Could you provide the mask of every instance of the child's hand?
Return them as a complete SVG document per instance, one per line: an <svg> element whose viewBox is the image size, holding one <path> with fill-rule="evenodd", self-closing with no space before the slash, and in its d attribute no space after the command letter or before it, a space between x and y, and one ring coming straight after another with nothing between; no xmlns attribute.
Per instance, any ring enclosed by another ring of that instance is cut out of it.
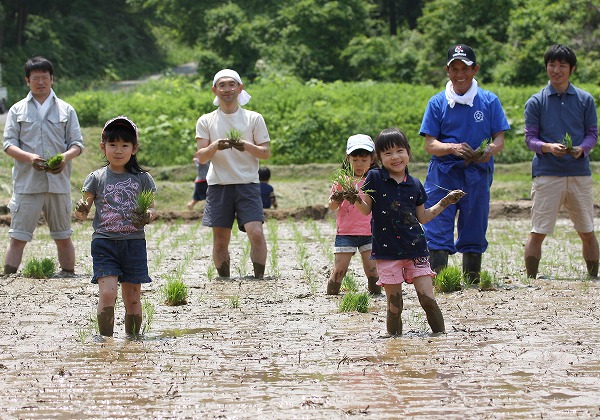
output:
<svg viewBox="0 0 600 420"><path fill-rule="evenodd" d="M145 214L141 214L134 212L132 215L132 221L134 226L139 229L140 228L148 224L156 218L156 214L154 210L155 209L148 209Z"/></svg>
<svg viewBox="0 0 600 420"><path fill-rule="evenodd" d="M347 192L345 195L345 199L351 204L353 205L357 203L362 201L358 193L352 192Z"/></svg>
<svg viewBox="0 0 600 420"><path fill-rule="evenodd" d="M441 206L445 208L451 204L455 204L456 203L466 194L464 191L460 190L454 190L450 192L439 202Z"/></svg>
<svg viewBox="0 0 600 420"><path fill-rule="evenodd" d="M78 212L86 215L89 213L90 209L86 201L82 198L76 203L76 212Z"/></svg>
<svg viewBox="0 0 600 420"><path fill-rule="evenodd" d="M340 204L344 201L344 192L340 190L337 190L332 193L330 197L330 200Z"/></svg>

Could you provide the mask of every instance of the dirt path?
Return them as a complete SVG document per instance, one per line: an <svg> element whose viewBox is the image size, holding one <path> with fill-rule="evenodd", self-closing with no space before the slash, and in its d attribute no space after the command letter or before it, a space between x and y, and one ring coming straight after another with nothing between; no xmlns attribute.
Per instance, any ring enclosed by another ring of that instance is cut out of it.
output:
<svg viewBox="0 0 600 420"><path fill-rule="evenodd" d="M150 331L139 341L126 340L123 330L121 303L118 307L115 339L98 340L89 321L97 302L97 287L89 283L91 268L89 223L74 226L79 278L38 280L14 276L0 278L0 406L3 418L328 418L345 418L356 415L377 418L549 418L600 417L598 398L600 394L600 283L585 281L576 237L569 233L569 223L560 221L555 237L548 239L542 271L554 280L524 281L520 260L528 220L491 220L490 247L483 264L497 279L497 291L485 292L471 289L451 294L438 294L448 334L432 338L412 287L405 287L404 336L392 339L381 338L385 330L385 297L374 298L368 314L338 312L341 296L329 297L324 294L335 223L329 218L318 221L269 221L266 228L270 251L266 280L258 281L245 277L251 270L249 262L241 265L247 248L245 234L236 234L232 242L234 279L228 280L209 279L211 233L196 222L159 222L148 227L149 266L155 280L144 289L143 298L156 308ZM169 276L180 275L190 288L189 305L177 307L164 306L160 290ZM48 244L47 230L42 225L26 251L26 256L54 255L54 248ZM362 288L366 286L357 257L350 266ZM7 227L0 227L0 235L7 235ZM452 256L450 264L458 264L458 256Z"/></svg>

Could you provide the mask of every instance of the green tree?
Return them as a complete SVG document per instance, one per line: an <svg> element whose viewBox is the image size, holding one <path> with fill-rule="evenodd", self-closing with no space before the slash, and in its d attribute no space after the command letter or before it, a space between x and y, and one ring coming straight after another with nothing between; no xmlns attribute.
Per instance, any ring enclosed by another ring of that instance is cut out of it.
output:
<svg viewBox="0 0 600 420"><path fill-rule="evenodd" d="M416 52L419 56L419 62L416 68L417 81L439 85L445 77L444 69L447 51L452 44L459 43L465 43L475 49L478 62L481 66L478 78L485 82L491 80L491 75L497 61L503 59L503 46L507 39L507 27L509 20L509 12L513 6L513 0L491 0L487 1L473 0L433 0L426 3L422 15L418 20L418 29L422 33L424 41L423 48Z"/></svg>
<svg viewBox="0 0 600 420"><path fill-rule="evenodd" d="M578 70L573 77L585 82L600 83L600 65L598 61L600 48L600 0L570 0L558 2L551 0L521 0L509 16L508 40L505 51L506 60L497 67L495 79L504 84L539 84L545 82L546 75L543 63L543 55L549 46L556 43L562 43L574 49L578 57Z"/></svg>

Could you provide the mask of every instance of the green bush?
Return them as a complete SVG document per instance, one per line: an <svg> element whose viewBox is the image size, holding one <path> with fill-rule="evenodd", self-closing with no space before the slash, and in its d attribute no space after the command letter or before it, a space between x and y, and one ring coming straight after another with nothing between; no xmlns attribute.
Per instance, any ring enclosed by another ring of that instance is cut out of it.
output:
<svg viewBox="0 0 600 420"><path fill-rule="evenodd" d="M46 257L42 259L34 258L30 259L26 262L22 271L23 276L28 277L41 279L50 277L54 275L56 267L54 260Z"/></svg>
<svg viewBox="0 0 600 420"><path fill-rule="evenodd" d="M429 158L424 149L423 138L418 135L423 114L429 98L443 88L438 87L376 82L343 82L325 83L317 81L303 83L293 78L279 78L244 85L253 98L246 108L259 112L264 116L271 138L271 164L335 163L344 156L346 140L352 134L363 133L375 137L382 129L395 126L403 130L411 142L413 162L427 162ZM84 125L102 126L106 120L117 115L128 115L140 128L140 163L149 166L187 165L196 149L195 127L198 117L215 109L210 84L175 76L147 83L130 92L84 92L65 99L75 107ZM542 86L518 87L482 85L482 87L496 93L500 99L511 128L505 135L505 148L496 158L497 163L512 163L530 161L534 154L525 147L523 106L531 95L540 90ZM580 85L595 96L596 101L600 101L600 86ZM592 160L600 159L600 147L591 153Z"/></svg>

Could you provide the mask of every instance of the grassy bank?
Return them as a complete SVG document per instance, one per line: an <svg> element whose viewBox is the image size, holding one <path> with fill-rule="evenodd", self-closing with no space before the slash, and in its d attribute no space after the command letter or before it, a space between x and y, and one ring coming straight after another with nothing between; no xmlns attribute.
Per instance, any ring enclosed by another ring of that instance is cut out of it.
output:
<svg viewBox="0 0 600 420"><path fill-rule="evenodd" d="M272 174L271 183L274 187L281 208L293 208L319 204L326 205L332 174L340 166L336 164L272 165L267 162ZM191 197L196 170L190 156L188 165L148 168L158 184L157 206L161 211L177 211L186 210L186 203ZM531 185L530 162L510 164L497 164L492 189L492 200L512 201L528 199ZM85 152L73 162L72 193L75 200L87 174L102 165L103 159L98 146L100 135L100 128L84 128L86 146ZM12 161L5 153L0 158L0 205L7 205L12 191L12 179L11 175ZM600 202L600 163L592 161L595 183L594 188L595 202ZM426 173L427 162L415 162L410 165L411 173L423 181Z"/></svg>

